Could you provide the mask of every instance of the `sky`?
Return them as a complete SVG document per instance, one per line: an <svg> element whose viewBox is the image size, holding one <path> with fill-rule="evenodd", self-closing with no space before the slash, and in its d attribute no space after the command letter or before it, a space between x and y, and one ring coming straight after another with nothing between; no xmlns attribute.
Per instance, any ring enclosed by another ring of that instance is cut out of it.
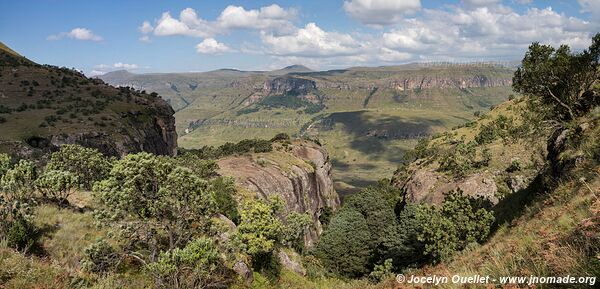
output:
<svg viewBox="0 0 600 289"><path fill-rule="evenodd" d="M535 41L551 45L568 44L575 50L586 49L595 33L600 32L600 0L544 1L522 0L311 0L306 1L280 0L217 1L201 0L138 1L102 0L0 0L0 40L21 54L39 63L76 68L91 76L122 69L137 73L206 71L223 68L246 70L273 70L297 63L320 70L357 66L394 65L413 62L432 62L513 61L521 59L529 44Z"/></svg>

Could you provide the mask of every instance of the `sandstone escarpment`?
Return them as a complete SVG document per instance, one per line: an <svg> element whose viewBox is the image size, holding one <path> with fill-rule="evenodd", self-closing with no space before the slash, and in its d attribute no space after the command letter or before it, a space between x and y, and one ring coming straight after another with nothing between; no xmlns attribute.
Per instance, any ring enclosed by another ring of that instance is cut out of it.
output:
<svg viewBox="0 0 600 289"><path fill-rule="evenodd" d="M289 94L294 95L304 95L308 94L316 89L316 85L315 81L310 80L306 79L286 76L287 77L279 77L265 82L263 86L263 91L267 94L280 94L285 95Z"/></svg>
<svg viewBox="0 0 600 289"><path fill-rule="evenodd" d="M218 162L220 169L220 174L234 177L238 185L254 193L261 198L270 198L277 195L285 202L285 211L281 217L285 218L290 212L308 213L313 221L312 226L306 230L304 236L305 246L310 247L314 245L322 231L323 227L319 219L324 210L328 208L334 210L338 208L340 204L339 198L333 187L333 183L330 176L331 172L331 164L327 152L321 147L311 142L303 141L296 141L286 149L277 147L275 151L269 153L231 157L223 159Z"/></svg>

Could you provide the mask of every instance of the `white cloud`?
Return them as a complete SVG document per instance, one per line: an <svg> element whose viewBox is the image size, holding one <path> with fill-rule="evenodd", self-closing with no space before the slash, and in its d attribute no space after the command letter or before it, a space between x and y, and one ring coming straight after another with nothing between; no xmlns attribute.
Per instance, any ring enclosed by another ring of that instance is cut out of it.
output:
<svg viewBox="0 0 600 289"><path fill-rule="evenodd" d="M497 4L501 2L501 0L463 0L464 3L469 6L474 6L478 7L483 6L488 6ZM524 0L519 0L522 1Z"/></svg>
<svg viewBox="0 0 600 289"><path fill-rule="evenodd" d="M492 58L497 59L520 58L529 44L535 41L557 45L564 43L571 45L575 49L585 48L589 43L589 23L582 20L557 13L550 8L541 9L532 8L521 14L511 10L482 7L466 10L456 7L451 10L425 10L422 18L405 20L400 27L382 34L382 42L384 47L395 51L412 53L420 59L463 59Z"/></svg>
<svg viewBox="0 0 600 289"><path fill-rule="evenodd" d="M69 38L78 40L89 41L102 41L103 39L102 37L95 34L90 30L86 28L75 28L68 32L62 32L58 34L48 36L47 40L59 40L65 38Z"/></svg>
<svg viewBox="0 0 600 289"><path fill-rule="evenodd" d="M309 23L303 28L297 29L295 32L289 35L278 36L271 33L262 32L261 37L263 44L265 44L269 54L284 56L310 56L319 57L349 55L354 55L360 52L362 44L349 35L333 32L327 32L323 30L314 23Z"/></svg>
<svg viewBox="0 0 600 289"><path fill-rule="evenodd" d="M255 9L247 10L240 6L228 6L223 10L217 20L217 25L224 29L245 29L270 30L283 32L293 30L293 26L290 20L296 18L296 11L292 9L287 10L275 4L263 7L259 9Z"/></svg>
<svg viewBox="0 0 600 289"><path fill-rule="evenodd" d="M347 14L365 24L382 25L392 24L399 21L407 14L413 13L421 8L420 0L406 0L402 1L390 0L351 0L349 1L345 1L343 7Z"/></svg>
<svg viewBox="0 0 600 289"><path fill-rule="evenodd" d="M581 12L586 13L590 13L597 16L600 15L600 0L578 0L578 2L581 7ZM598 22L598 19L597 21L594 22Z"/></svg>
<svg viewBox="0 0 600 289"><path fill-rule="evenodd" d="M186 8L180 12L179 19L176 19L171 16L169 12L164 12L161 17L157 22L156 26L154 29L154 34L158 36L163 36L182 35L196 37L209 37L215 34L216 32L213 26L206 21L198 17L194 9L190 8Z"/></svg>
<svg viewBox="0 0 600 289"><path fill-rule="evenodd" d="M102 75L115 70L121 70L119 69L130 70L135 70L139 68L140 67L136 64L131 64L119 62L118 62L111 65L103 64L101 64L94 66L93 70L90 71L89 76L95 76Z"/></svg>
<svg viewBox="0 0 600 289"><path fill-rule="evenodd" d="M200 43L196 45L196 50L198 53L205 54L215 54L229 52L233 51L233 50L223 43L221 43L217 41L213 38L208 38L206 39L205 39Z"/></svg>
<svg viewBox="0 0 600 289"><path fill-rule="evenodd" d="M143 34L147 34L153 31L154 27L151 25L149 21L144 21L140 27L138 28L141 33Z"/></svg>
<svg viewBox="0 0 600 289"><path fill-rule="evenodd" d="M294 27L290 20L295 19L297 12L293 9L285 9L275 4L263 7L256 9L247 10L243 7L230 5L223 10L215 21L208 21L199 17L194 9L190 8L183 9L180 13L178 19L171 16L170 12L164 12L161 17L156 23L154 27L148 21L144 21L139 29L143 34L147 34L153 31L155 36L165 36L180 35L193 37L210 38L220 34L224 34L235 29L251 29L265 31L275 31L279 33L292 32Z"/></svg>
<svg viewBox="0 0 600 289"><path fill-rule="evenodd" d="M119 62L116 63L112 65L114 66L112 67L120 69L133 70L138 68L138 65L134 64L130 64Z"/></svg>

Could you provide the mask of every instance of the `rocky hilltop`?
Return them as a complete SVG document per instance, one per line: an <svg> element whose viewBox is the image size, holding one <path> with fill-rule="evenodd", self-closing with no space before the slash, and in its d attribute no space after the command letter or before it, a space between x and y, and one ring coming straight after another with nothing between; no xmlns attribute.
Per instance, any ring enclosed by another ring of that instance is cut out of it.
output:
<svg viewBox="0 0 600 289"><path fill-rule="evenodd" d="M323 229L320 218L325 210L336 210L340 204L339 198L333 187L333 183L331 179L331 163L327 152L317 144L307 141L298 140L289 145L283 145L277 144L273 152L239 156L234 156L219 160L220 174L234 177L238 185L244 188L253 194L261 198L281 197L285 204L285 211L282 216L287 216L290 212L307 213L312 217L313 222L309 229L305 231L304 239L306 247L312 247L316 242Z"/></svg>
<svg viewBox="0 0 600 289"><path fill-rule="evenodd" d="M25 157L32 157L52 151L62 144L78 144L98 149L105 154L115 156L122 156L129 153L144 151L162 155L175 155L177 146L174 112L170 105L155 93L149 94L128 88L115 88L98 79L89 79L79 72L71 69L37 64L8 49L0 49L0 137L0 150Z"/></svg>

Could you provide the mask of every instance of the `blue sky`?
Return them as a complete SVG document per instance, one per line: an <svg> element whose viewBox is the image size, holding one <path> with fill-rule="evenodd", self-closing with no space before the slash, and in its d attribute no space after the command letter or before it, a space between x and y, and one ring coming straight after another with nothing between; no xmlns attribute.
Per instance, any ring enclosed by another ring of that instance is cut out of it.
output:
<svg viewBox="0 0 600 289"><path fill-rule="evenodd" d="M411 62L446 61L516 60L521 57L528 44L534 41L553 44L567 43L576 49L586 48L593 33L600 31L600 0L549 1L503 0L421 1L417 0L263 1L210 1L206 0L168 1L119 1L3 0L0 4L0 40L36 62L78 68L91 76L119 69L127 69L134 72L165 72L204 71L222 68L257 70L274 69L293 64L303 64L315 69L328 69L352 66L392 65Z"/></svg>

